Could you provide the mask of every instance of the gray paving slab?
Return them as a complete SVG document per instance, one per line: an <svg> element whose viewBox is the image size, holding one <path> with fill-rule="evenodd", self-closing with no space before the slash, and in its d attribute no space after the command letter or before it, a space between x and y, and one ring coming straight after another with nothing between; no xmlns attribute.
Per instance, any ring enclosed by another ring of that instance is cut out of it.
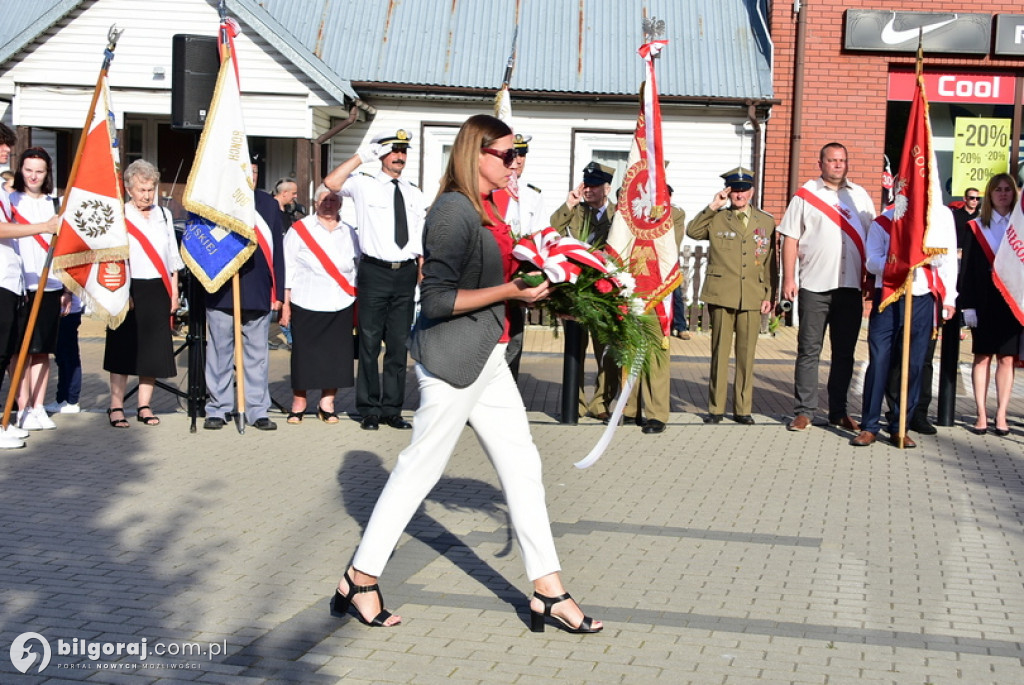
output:
<svg viewBox="0 0 1024 685"><path fill-rule="evenodd" d="M708 335L672 341L672 418L662 435L642 435L635 426L620 427L606 456L587 471L573 468L605 428L590 418L574 426L559 424L561 342L544 329L530 329L521 383L535 439L544 457L549 509L568 587L607 628L595 636L529 632L528 588L495 475L470 430L462 437L444 477L413 520L381 582L389 605L406 618L401 628L378 631L328 614L328 600L408 433L387 429L368 434L353 419L329 426L308 415L300 426L280 424L274 433L190 430L180 399L158 390L153 405L164 422L151 428L133 421L134 401L128 401L129 431L107 427L101 331L85 326L82 344L85 367L84 414L57 416L58 430L33 434L25 450L0 453L0 682L192 683L489 682L853 683L1021 683L1024 603L1024 458L1024 392L1016 388L1011 404L1013 430L1009 438L970 435L961 424L973 419L973 402L963 388L969 356L963 354L956 423L902 451L883 444L856 450L842 430L818 425L805 433L787 433L795 339L791 329L759 342L754 426L702 424L708 369ZM48 668L21 675L6 656L12 642L25 632L40 633L53 648ZM274 398L288 407L287 349L271 351ZM89 654L89 645L144 642L150 657ZM352 391L343 391L337 408L353 411ZM411 416L418 396L410 387L405 406ZM860 340L858 373L864 373L864 340Z"/></svg>

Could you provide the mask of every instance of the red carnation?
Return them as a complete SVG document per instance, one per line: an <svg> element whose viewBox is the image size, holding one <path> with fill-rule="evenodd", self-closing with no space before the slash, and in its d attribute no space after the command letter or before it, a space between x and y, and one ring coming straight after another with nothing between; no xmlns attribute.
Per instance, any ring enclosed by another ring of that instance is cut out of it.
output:
<svg viewBox="0 0 1024 685"><path fill-rule="evenodd" d="M594 283L594 287L601 293L606 294L612 292L614 285L607 279L603 278L598 280Z"/></svg>

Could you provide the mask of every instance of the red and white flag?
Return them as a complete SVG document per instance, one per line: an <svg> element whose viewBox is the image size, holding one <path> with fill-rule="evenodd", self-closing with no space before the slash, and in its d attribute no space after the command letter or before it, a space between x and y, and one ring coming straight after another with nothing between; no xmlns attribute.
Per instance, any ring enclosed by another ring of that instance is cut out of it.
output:
<svg viewBox="0 0 1024 685"><path fill-rule="evenodd" d="M99 93L75 175L71 182L59 232L55 240L53 259L54 272L67 288L82 298L92 315L104 321L108 327L115 328L122 322L128 310L129 292L126 263L129 252L127 230L125 224L114 120L105 73L98 84Z"/></svg>
<svg viewBox="0 0 1024 685"><path fill-rule="evenodd" d="M904 294L909 276L913 269L929 262L932 255L943 251L924 247L929 227L930 208L933 202L941 202L941 198L933 198L933 189L938 188L927 101L920 72L917 78L898 174L895 183L894 213L890 234L889 251L882 279L880 311Z"/></svg>
<svg viewBox="0 0 1024 685"><path fill-rule="evenodd" d="M664 300L681 282L678 260L679 247L675 237L669 194L664 172L660 107L654 75L653 59L668 41L656 40L642 45L638 52L646 63L647 79L643 89L643 99L628 159L628 166L607 241L608 245L621 257L636 280L636 293L645 301L648 311L654 310L658 315L665 336L669 335L671 324L670 299Z"/></svg>

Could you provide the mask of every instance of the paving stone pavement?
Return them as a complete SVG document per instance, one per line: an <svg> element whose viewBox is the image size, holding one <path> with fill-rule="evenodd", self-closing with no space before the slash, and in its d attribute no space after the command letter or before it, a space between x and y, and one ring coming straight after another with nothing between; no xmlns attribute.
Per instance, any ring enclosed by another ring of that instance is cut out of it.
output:
<svg viewBox="0 0 1024 685"><path fill-rule="evenodd" d="M850 448L848 433L822 425L797 434L783 429L790 408L795 336L791 329L759 342L754 426L702 424L710 339L673 340L673 414L666 433L643 436L635 426L621 426L605 458L586 471L572 466L598 438L604 426L589 418L572 427L558 423L561 342L544 329L530 329L521 387L544 461L549 507L567 585L588 613L607 622L601 635L529 632L526 580L496 478L468 428L442 480L410 525L381 581L388 605L406 619L398 629L368 629L352 618L331 618L327 603L408 432L362 432L353 419L329 426L308 415L300 426L287 425L276 411L277 432L191 431L173 395L158 390L154 405L164 422L152 429L134 421L134 401L128 401L130 430L108 428L101 330L83 325L86 413L57 416L58 430L32 434L27 449L0 453L0 682L5 683L490 683L551 681L571 683L1024 683L1024 510L1024 396L1014 393L1010 437L973 436L962 425L973 418L973 403L961 388L955 425L918 439L918 449ZM25 632L38 633L52 649L48 667L19 674L7 653L15 640L41 655L42 643ZM273 396L286 406L288 351L272 351ZM117 643L145 645L147 656L101 653ZM339 408L352 410L352 392L339 395ZM406 406L410 416L417 397L411 388Z"/></svg>

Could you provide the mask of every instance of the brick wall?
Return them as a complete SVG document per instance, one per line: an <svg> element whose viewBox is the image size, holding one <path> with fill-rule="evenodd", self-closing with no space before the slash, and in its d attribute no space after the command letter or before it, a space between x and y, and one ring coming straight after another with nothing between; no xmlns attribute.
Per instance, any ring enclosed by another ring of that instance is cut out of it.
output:
<svg viewBox="0 0 1024 685"><path fill-rule="evenodd" d="M892 65L914 65L913 55L844 52L842 48L845 9L876 9L914 11L960 11L992 13L1024 13L1022 2L992 1L966 5L962 2L935 0L926 4L904 0L805 0L807 26L802 113L803 120L798 160L801 182L818 175L817 155L821 145L834 140L841 142L849 149L850 179L866 187L879 203L880 173L884 148L888 74ZM797 23L792 0L772 0L770 14L771 32L775 47L774 96L782 103L773 107L766 133L763 209L780 218L787 204L792 128L794 67ZM992 59L986 56L932 57L925 54L927 70L946 69L995 70L1015 72L1018 78L1024 78L1024 59Z"/></svg>

